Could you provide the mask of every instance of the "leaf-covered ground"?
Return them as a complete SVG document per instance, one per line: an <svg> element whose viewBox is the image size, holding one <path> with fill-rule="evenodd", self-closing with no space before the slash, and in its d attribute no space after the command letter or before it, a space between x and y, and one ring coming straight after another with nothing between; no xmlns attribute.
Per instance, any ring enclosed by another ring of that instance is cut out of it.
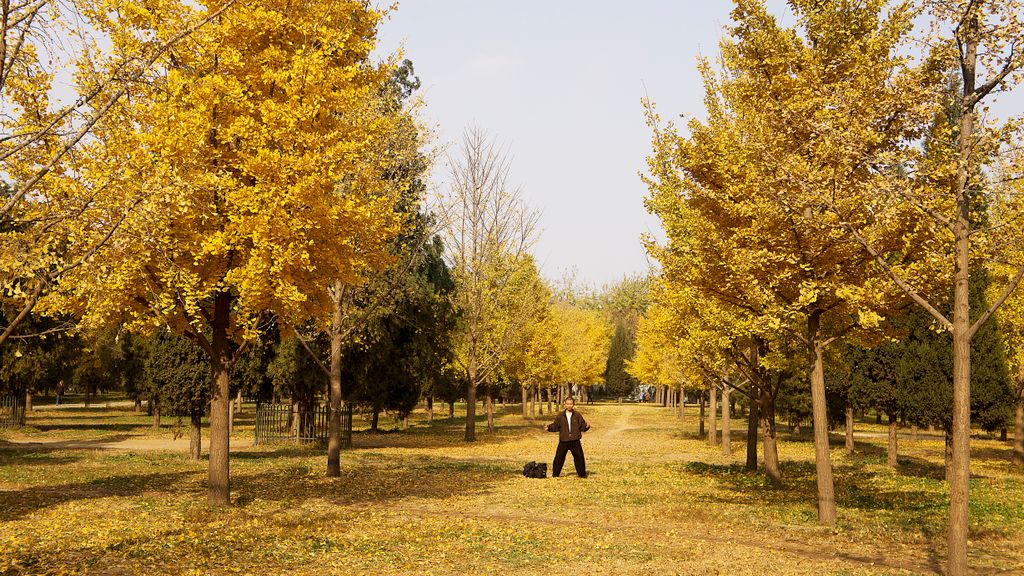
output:
<svg viewBox="0 0 1024 576"><path fill-rule="evenodd" d="M734 420L734 455L731 461L697 437L693 410L682 425L669 409L641 404L582 406L593 429L584 438L590 478L576 478L569 458L563 478L525 479L519 471L528 460L550 461L557 438L540 430L541 418L525 421L510 408L499 416L494 433L480 420L477 443L462 442L462 421L440 418L430 425L417 413L410 431L354 434L355 449L344 453L342 478L326 479L324 450L304 447L251 447L251 405L240 416L232 439L244 447L232 453L233 507L213 510L205 504L205 462L189 463L180 440L165 450L152 449L172 438L174 419L155 432L128 408L39 409L26 430L2 433L0 444L0 573L5 574L710 574L941 574L947 494L942 477L942 438L902 439L899 474L885 469L884 437L864 436L852 458L834 449L839 523L834 529L816 526L812 446L806 437L785 436L780 448L786 485L782 490L768 489L760 474L742 470L742 421ZM1010 465L1008 444L978 436L973 442L971 563L977 573L1024 573L1024 476ZM866 433L882 432L881 426L861 425Z"/></svg>

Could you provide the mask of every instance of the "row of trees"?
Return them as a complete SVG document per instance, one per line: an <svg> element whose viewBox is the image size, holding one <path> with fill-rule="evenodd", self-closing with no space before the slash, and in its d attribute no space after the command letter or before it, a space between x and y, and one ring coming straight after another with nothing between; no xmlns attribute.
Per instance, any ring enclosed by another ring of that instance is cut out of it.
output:
<svg viewBox="0 0 1024 576"><path fill-rule="evenodd" d="M662 221L669 241L647 246L661 265L651 308L641 325L633 375L660 384L687 382L738 392L750 403L746 465L757 467L756 436L761 432L766 474L774 485L782 482L776 439L777 413L798 388L809 395L815 442L819 520L831 525L836 517L829 438L829 388L840 410L872 404L913 423L941 425L948 433L950 487L949 573L966 574L970 421L972 414L987 427L1003 427L1009 398L1019 401L1024 383L1016 378L1016 287L1024 273L1019 232L1021 149L1017 122L997 123L981 114L992 94L1012 89L1024 68L1021 4L1013 1L913 2L788 2L796 23L786 28L758 0L737 1L717 65L702 59L707 119L689 121L685 135L661 121L650 102L647 117L654 133L647 206ZM915 32L914 24L928 20L932 24L926 33ZM1005 302L998 328L989 320Z"/></svg>
<svg viewBox="0 0 1024 576"><path fill-rule="evenodd" d="M3 334L9 339L32 310L70 321L86 332L115 329L146 334L158 329L189 338L206 354L211 376L209 502L227 504L230 492L228 452L230 369L248 344L256 341L270 321L297 333L310 323L332 335L332 347L341 350L346 290L394 261L393 243L405 220L416 215L414 185L421 138L395 77L397 61L373 62L370 56L383 13L360 1L294 4L273 0L241 3L137 2L95 2L68 15L77 5L39 1L4 8L5 69L4 164L7 198L3 215L5 293L14 304ZM47 101L53 72L36 56L54 48L62 30L79 21L101 40L78 34L79 52L72 62L79 97L70 107L56 108ZM340 403L330 417L335 431L340 420ZM332 388L340 381L340 363L332 375Z"/></svg>
<svg viewBox="0 0 1024 576"><path fill-rule="evenodd" d="M420 398L467 399L466 441L474 441L478 390L491 417L495 396L513 396L512 391L599 384L608 364L609 318L599 305L556 294L542 280L530 254L537 218L509 183L509 164L503 150L478 130L470 130L451 162L451 187L432 215L424 207L427 133L415 123L417 79L408 60L371 58L384 12L363 0L216 2L112 0L81 5L42 0L3 6L0 75L4 209L0 214L3 302L0 348L5 386L22 391L45 390L63 378L69 386L123 390L140 401L190 418L196 457L200 417L210 417L209 502L226 505L230 497L229 440L232 400L240 392L264 396L271 389L306 408L325 397L330 405L327 475L340 474L341 410L345 400L367 406L376 416L385 409L407 414ZM77 95L68 105L50 102L54 77L71 70ZM39 56L58 54L68 30L75 48L57 59Z"/></svg>

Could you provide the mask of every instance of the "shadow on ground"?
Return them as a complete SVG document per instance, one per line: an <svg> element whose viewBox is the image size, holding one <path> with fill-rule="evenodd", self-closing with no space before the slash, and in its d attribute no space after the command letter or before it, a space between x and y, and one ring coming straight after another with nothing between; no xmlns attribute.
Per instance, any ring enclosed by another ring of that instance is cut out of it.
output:
<svg viewBox="0 0 1024 576"><path fill-rule="evenodd" d="M39 510L73 501L116 496L121 497L137 496L147 492L158 491L179 491L188 484L183 481L189 476L193 476L194 472L182 471L174 472L130 475L115 475L82 482L42 486L35 486L16 490L0 491L0 521L12 521Z"/></svg>
<svg viewBox="0 0 1024 576"><path fill-rule="evenodd" d="M268 454L277 459L277 464L272 470L240 471L233 477L233 491L239 494L238 504L244 504L254 500L286 502L290 503L316 499L343 505L364 504L379 504L408 498L441 499L487 492L497 483L516 478L521 471L503 463L488 463L427 457L418 457L397 459L386 455L368 453L343 455L341 476L337 478L325 478L326 463L319 454L316 464L307 458L282 466L279 459L284 453L299 457L303 454L293 449ZM253 458L253 452L240 457Z"/></svg>
<svg viewBox="0 0 1024 576"><path fill-rule="evenodd" d="M0 440L0 462L15 464L17 457L10 454L23 454L27 455L60 451L89 450L104 448L107 444L120 442L136 436L129 434L113 434L102 438L62 440L56 441L31 441L15 442Z"/></svg>

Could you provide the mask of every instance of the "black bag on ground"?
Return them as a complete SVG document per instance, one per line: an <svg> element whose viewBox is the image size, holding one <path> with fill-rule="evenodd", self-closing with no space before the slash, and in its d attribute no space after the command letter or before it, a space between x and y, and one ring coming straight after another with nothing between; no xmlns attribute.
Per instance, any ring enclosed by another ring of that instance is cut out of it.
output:
<svg viewBox="0 0 1024 576"><path fill-rule="evenodd" d="M547 463L538 463L534 461L531 461L524 466L523 471L523 475L530 478L546 478L547 472Z"/></svg>

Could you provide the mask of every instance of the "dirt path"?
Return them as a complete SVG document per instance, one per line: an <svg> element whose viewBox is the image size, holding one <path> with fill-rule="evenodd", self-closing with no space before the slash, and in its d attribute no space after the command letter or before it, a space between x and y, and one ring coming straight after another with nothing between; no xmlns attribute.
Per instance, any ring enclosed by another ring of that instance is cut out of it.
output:
<svg viewBox="0 0 1024 576"><path fill-rule="evenodd" d="M631 424L632 418L632 411L619 410L615 421L611 427L605 432L596 434L603 439L607 439L617 437L627 430L633 429L638 427Z"/></svg>

